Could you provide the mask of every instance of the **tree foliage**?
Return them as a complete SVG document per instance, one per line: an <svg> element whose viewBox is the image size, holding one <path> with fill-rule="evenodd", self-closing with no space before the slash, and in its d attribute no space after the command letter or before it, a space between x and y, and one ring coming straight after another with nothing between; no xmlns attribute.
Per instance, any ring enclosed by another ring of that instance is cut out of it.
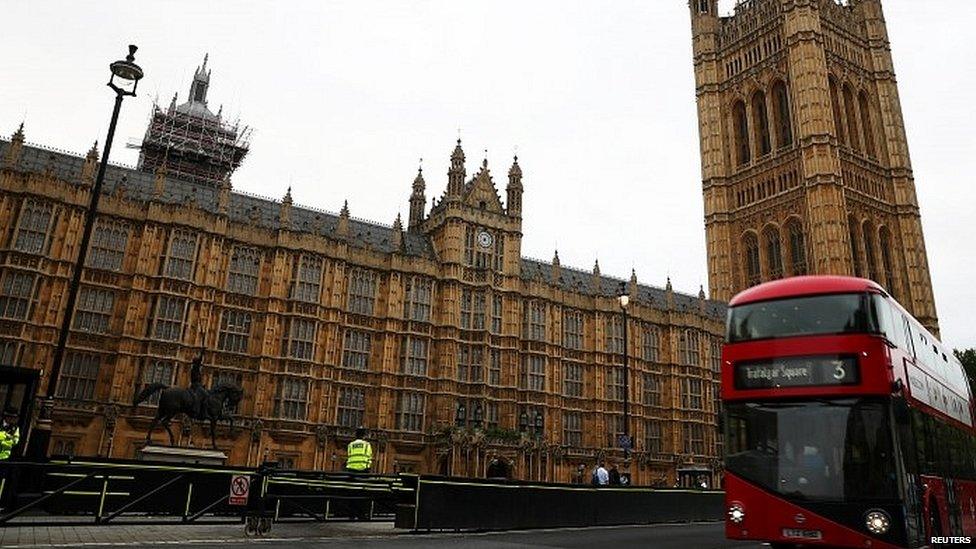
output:
<svg viewBox="0 0 976 549"><path fill-rule="evenodd" d="M976 348L971 348L963 350L959 349L954 350L954 353L957 358L962 364L969 380L971 391L976 396Z"/></svg>

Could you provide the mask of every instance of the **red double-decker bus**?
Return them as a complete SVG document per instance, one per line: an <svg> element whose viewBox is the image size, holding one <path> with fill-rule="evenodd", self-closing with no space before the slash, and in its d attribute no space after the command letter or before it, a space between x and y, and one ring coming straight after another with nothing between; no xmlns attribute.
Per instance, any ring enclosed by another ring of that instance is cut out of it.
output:
<svg viewBox="0 0 976 549"><path fill-rule="evenodd" d="M769 541L775 546L818 545L865 548L918 547L932 543L976 541L976 432L973 426L973 403L964 369L955 357L880 286L867 279L832 276L806 276L770 282L741 292L730 303L722 367L723 426L726 440L725 474L727 538Z"/></svg>

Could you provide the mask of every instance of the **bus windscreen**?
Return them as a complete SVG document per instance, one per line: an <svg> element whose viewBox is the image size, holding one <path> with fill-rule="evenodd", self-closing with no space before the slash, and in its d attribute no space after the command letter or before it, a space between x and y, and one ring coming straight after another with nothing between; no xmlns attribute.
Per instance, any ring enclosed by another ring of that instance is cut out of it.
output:
<svg viewBox="0 0 976 549"><path fill-rule="evenodd" d="M867 294L847 294L819 295L753 303L736 306L729 309L727 326L729 343L747 341L802 336L878 332Z"/></svg>

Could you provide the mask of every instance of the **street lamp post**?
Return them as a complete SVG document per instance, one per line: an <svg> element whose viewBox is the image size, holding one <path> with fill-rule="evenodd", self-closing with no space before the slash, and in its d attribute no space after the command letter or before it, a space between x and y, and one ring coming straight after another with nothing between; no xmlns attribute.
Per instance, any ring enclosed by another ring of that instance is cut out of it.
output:
<svg viewBox="0 0 976 549"><path fill-rule="evenodd" d="M137 46L129 45L129 54L123 59L110 64L111 76L107 85L116 93L116 97L98 172L92 188L88 207L85 213L85 220L77 258L74 264L72 276L68 288L68 296L48 381L44 406L42 410L42 420L46 428L37 425L47 432L42 448L46 449L50 436L50 423L53 412L54 399L63 362L66 344L72 321L83 269L96 216L99 201L122 102L125 96L135 96L139 80L144 76L143 70L133 61Z"/></svg>
<svg viewBox="0 0 976 549"><path fill-rule="evenodd" d="M623 317L623 389L623 424L624 437L626 441L624 445L625 454L625 458L629 458L632 442L630 438L629 409L629 381L628 362L629 356L628 333L628 313L629 297L626 292L622 289L619 301Z"/></svg>

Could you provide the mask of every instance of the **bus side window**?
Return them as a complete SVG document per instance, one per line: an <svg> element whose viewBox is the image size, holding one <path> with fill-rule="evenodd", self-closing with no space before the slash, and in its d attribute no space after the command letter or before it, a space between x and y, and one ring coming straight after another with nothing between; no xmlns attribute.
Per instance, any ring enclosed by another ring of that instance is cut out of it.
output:
<svg viewBox="0 0 976 549"><path fill-rule="evenodd" d="M893 320L891 307L887 299L879 295L875 295L873 300L878 318L878 322L880 330L891 344L898 345L901 339L896 333Z"/></svg>
<svg viewBox="0 0 976 549"><path fill-rule="evenodd" d="M910 324L907 318L903 314L902 319L903 319L904 333L904 344L905 350L910 356L915 357L915 354L911 329Z"/></svg>

